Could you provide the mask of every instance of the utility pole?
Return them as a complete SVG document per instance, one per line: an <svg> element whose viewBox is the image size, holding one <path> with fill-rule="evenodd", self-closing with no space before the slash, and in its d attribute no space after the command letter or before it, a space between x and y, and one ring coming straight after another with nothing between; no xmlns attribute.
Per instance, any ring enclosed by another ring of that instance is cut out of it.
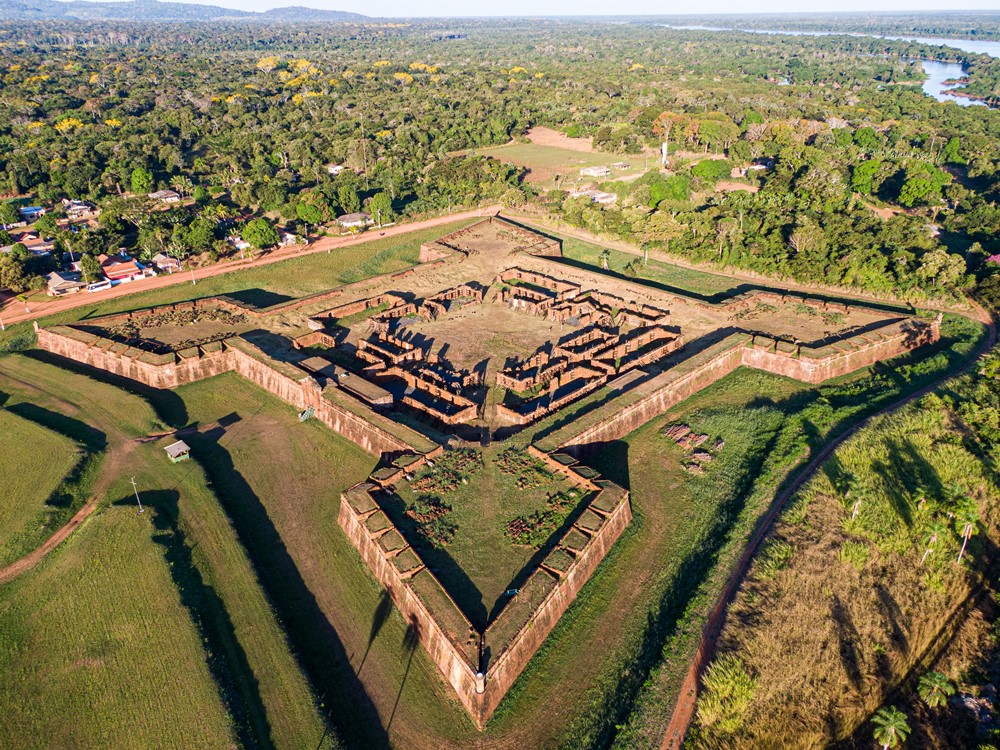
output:
<svg viewBox="0 0 1000 750"><path fill-rule="evenodd" d="M4 331L6 330L2 320L2 317L0 317L0 331Z"/></svg>
<svg viewBox="0 0 1000 750"><path fill-rule="evenodd" d="M378 227L381 228L381 210L379 207L377 210L377 215Z"/></svg>
<svg viewBox="0 0 1000 750"><path fill-rule="evenodd" d="M131 482L138 505L138 513L143 514L144 510L141 504L141 500L138 493L135 479L134 476L131 480Z"/></svg>
<svg viewBox="0 0 1000 750"><path fill-rule="evenodd" d="M191 281L192 285L196 285L196 281L195 279L193 267L189 269L191 273Z"/></svg>

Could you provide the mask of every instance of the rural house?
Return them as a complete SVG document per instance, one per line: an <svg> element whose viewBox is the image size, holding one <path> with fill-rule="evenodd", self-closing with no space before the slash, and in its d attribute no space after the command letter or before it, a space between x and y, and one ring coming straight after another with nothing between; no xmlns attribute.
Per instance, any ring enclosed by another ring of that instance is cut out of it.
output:
<svg viewBox="0 0 1000 750"><path fill-rule="evenodd" d="M172 190L161 190L148 194L149 198L158 202L167 204L180 202L181 199L179 194Z"/></svg>
<svg viewBox="0 0 1000 750"><path fill-rule="evenodd" d="M62 296L80 291L87 286L82 280L81 274L73 272L51 272L47 278L47 293L51 296Z"/></svg>
<svg viewBox="0 0 1000 750"><path fill-rule="evenodd" d="M360 212L356 213L346 214L337 218L336 223L341 227L349 229L363 228L369 225L371 221L370 216L366 213Z"/></svg>
<svg viewBox="0 0 1000 750"><path fill-rule="evenodd" d="M177 259L162 253L159 253L152 258L152 262L155 267L156 268L169 274L181 270L181 263Z"/></svg>
<svg viewBox="0 0 1000 750"><path fill-rule="evenodd" d="M611 170L605 166L593 166L580 169L580 176L599 177L606 177L611 174Z"/></svg>

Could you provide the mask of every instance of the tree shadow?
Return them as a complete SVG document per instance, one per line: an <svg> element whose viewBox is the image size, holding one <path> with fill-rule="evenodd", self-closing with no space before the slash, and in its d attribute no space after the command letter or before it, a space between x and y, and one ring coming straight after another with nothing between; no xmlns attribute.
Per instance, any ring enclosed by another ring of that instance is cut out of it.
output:
<svg viewBox="0 0 1000 750"><path fill-rule="evenodd" d="M386 731L390 728L400 701L409 673L415 653L420 641L420 624L415 615L412 614L403 637L402 648L403 654L407 656L407 664L393 708L386 726Z"/></svg>
<svg viewBox="0 0 1000 750"><path fill-rule="evenodd" d="M839 654L842 665L849 680L857 692L861 691L863 677L860 666L860 657L857 646L860 636L851 619L849 614L838 597L834 594L831 605L831 618L839 644Z"/></svg>
<svg viewBox="0 0 1000 750"><path fill-rule="evenodd" d="M383 589L373 616L370 633L365 653L356 673L360 675L372 645L381 631L392 610L392 601L389 593L387 589Z"/></svg>
<svg viewBox="0 0 1000 750"><path fill-rule="evenodd" d="M225 434L223 429L217 428L187 439L248 554L266 595L285 627L294 652L318 695L324 696L325 713L346 747L389 749L389 739L376 708L354 669L339 636L306 583L260 498L236 467L228 450L217 442Z"/></svg>
<svg viewBox="0 0 1000 750"><path fill-rule="evenodd" d="M193 558L193 548L187 541L179 519L179 493L175 490L157 490L140 492L140 501L151 518L154 531L151 539L161 547L172 580L181 600L206 647L205 652L207 662L227 711L233 718L234 729L241 746L249 748L273 749L270 726L264 704L260 695L259 685L236 633L224 602L205 578ZM118 506L136 507L135 496L129 495L114 502Z"/></svg>

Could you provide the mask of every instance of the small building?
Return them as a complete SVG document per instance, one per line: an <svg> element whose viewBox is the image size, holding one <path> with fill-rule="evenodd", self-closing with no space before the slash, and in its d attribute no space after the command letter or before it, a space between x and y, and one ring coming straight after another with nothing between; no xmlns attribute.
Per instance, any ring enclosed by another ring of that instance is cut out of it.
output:
<svg viewBox="0 0 1000 750"><path fill-rule="evenodd" d="M570 192L568 198L578 198L582 197L589 198L591 202L603 205L609 205L614 204L617 200L617 195L613 193L609 193L594 189L583 190Z"/></svg>
<svg viewBox="0 0 1000 750"><path fill-rule="evenodd" d="M91 204L85 201L77 200L68 200L64 199L62 202L66 216L71 220L77 220L82 219L91 215L98 215L100 212Z"/></svg>
<svg viewBox="0 0 1000 750"><path fill-rule="evenodd" d="M233 245L234 248L240 251L248 250L252 247L250 243L246 241L239 235L233 235L228 238L228 242Z"/></svg>
<svg viewBox="0 0 1000 750"><path fill-rule="evenodd" d="M153 270L145 267L124 253L109 257L102 255L97 258L101 263L102 271L107 279L112 282L129 282L137 279L146 278L156 274Z"/></svg>
<svg viewBox="0 0 1000 750"><path fill-rule="evenodd" d="M180 202L181 198L179 194L172 190L161 190L148 194L149 198L158 202L167 204Z"/></svg>
<svg viewBox="0 0 1000 750"><path fill-rule="evenodd" d="M23 244L28 251L37 257L43 257L51 254L55 247L54 240L40 237L37 233L31 232L26 232L14 237L12 243L6 246L0 247L0 253L11 253L15 244Z"/></svg>
<svg viewBox="0 0 1000 750"><path fill-rule="evenodd" d="M367 227L371 222L370 216L367 213L361 212L342 215L336 219L336 223L343 228L352 229Z"/></svg>
<svg viewBox="0 0 1000 750"><path fill-rule="evenodd" d="M82 281L81 273L54 271L47 276L47 293L51 296L57 297L79 292L88 285Z"/></svg>
<svg viewBox="0 0 1000 750"><path fill-rule="evenodd" d="M160 253L151 258L154 267L169 274L181 270L181 264L179 260L170 256Z"/></svg>
<svg viewBox="0 0 1000 750"><path fill-rule="evenodd" d="M627 170L631 168L631 164L626 162L616 162L610 165L613 170L618 170L622 171Z"/></svg>
<svg viewBox="0 0 1000 750"><path fill-rule="evenodd" d="M328 164L326 168L329 174L333 176L337 176L346 170L346 167L342 165Z"/></svg>
<svg viewBox="0 0 1000 750"><path fill-rule="evenodd" d="M168 446L166 446L165 451L172 462L176 463L190 459L190 447L182 441L178 441Z"/></svg>
<svg viewBox="0 0 1000 750"><path fill-rule="evenodd" d="M611 174L611 170L605 166L593 166L580 169L580 176L597 177L606 177Z"/></svg>
<svg viewBox="0 0 1000 750"><path fill-rule="evenodd" d="M46 208L39 206L27 206L19 208L20 215L29 223L35 221L47 212Z"/></svg>
<svg viewBox="0 0 1000 750"><path fill-rule="evenodd" d="M280 239L279 244L280 247L285 247L292 246L298 244L299 240L297 236L289 232L283 232Z"/></svg>

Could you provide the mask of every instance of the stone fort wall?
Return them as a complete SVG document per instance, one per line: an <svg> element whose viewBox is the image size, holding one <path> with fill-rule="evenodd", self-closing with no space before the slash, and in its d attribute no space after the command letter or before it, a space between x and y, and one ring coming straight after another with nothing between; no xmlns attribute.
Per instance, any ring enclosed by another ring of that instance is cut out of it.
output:
<svg viewBox="0 0 1000 750"><path fill-rule="evenodd" d="M172 354L155 357L163 362L150 362L141 360L149 354L130 348L113 349L112 342L96 337L85 340L61 334L58 329L41 328L37 331L39 348L61 357L157 388L169 389L228 372L234 372L299 410L313 406L315 418L364 449L375 454L420 451L401 438L391 434L365 419L327 400L315 380L303 372L300 379L296 368L286 364L287 373L276 368L286 363L272 362L266 354L247 342L224 344L216 351L202 352L185 360ZM368 408L359 402L359 411Z"/></svg>
<svg viewBox="0 0 1000 750"><path fill-rule="evenodd" d="M848 374L937 341L940 337L940 319L911 327L897 326L888 334L859 337L850 349L826 352L819 356L804 349L797 354L782 350L773 339L747 341L746 335L735 335L715 346L716 353L701 364L684 372L678 366L659 376L663 383L634 403L615 409L614 413L577 433L564 438L559 447L577 456L588 445L604 443L619 439L740 367L746 366L813 384Z"/></svg>

